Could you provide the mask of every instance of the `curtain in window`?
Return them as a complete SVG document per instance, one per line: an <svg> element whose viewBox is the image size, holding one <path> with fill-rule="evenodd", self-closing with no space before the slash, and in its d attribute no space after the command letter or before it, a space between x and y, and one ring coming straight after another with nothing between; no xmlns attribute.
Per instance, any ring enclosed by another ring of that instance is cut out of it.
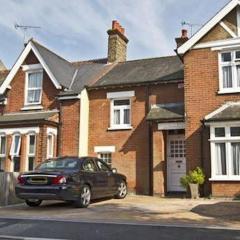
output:
<svg viewBox="0 0 240 240"><path fill-rule="evenodd" d="M120 124L120 110L114 110L114 124Z"/></svg>
<svg viewBox="0 0 240 240"><path fill-rule="evenodd" d="M216 175L226 175L226 148L225 143L217 143L215 144L216 154Z"/></svg>
<svg viewBox="0 0 240 240"><path fill-rule="evenodd" d="M233 143L231 144L232 148L232 174L235 175L240 175L240 143Z"/></svg>
<svg viewBox="0 0 240 240"><path fill-rule="evenodd" d="M223 72L223 88L232 88L232 67L230 66L225 66L222 68Z"/></svg>
<svg viewBox="0 0 240 240"><path fill-rule="evenodd" d="M31 88L41 88L42 86L42 74L41 72L39 73L30 73L28 77L29 78L28 83L28 87Z"/></svg>
<svg viewBox="0 0 240 240"><path fill-rule="evenodd" d="M41 90L39 89L35 90L28 90L28 103L36 103L34 102L38 103L40 100L40 98Z"/></svg>
<svg viewBox="0 0 240 240"><path fill-rule="evenodd" d="M130 124L130 110L128 109L124 109L124 124Z"/></svg>

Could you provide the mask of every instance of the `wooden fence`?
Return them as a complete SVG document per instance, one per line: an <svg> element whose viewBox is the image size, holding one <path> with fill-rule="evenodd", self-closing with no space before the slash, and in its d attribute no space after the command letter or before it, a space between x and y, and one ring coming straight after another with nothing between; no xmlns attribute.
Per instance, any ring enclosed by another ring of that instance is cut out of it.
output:
<svg viewBox="0 0 240 240"><path fill-rule="evenodd" d="M15 186L17 182L17 177L19 174L20 173L12 172L6 173L0 172L0 206L4 206L12 204L20 203L22 201L15 197Z"/></svg>

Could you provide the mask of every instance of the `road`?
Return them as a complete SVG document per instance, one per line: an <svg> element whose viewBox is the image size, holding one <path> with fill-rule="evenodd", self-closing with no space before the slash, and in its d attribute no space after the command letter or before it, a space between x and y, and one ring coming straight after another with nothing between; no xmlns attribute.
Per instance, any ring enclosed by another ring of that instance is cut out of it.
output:
<svg viewBox="0 0 240 240"><path fill-rule="evenodd" d="M240 240L240 231L235 230L217 229L192 228L188 227L176 227L166 226L148 225L144 224L140 225L128 224L94 223L79 222L44 220L9 219L4 219L0 218L0 239L17 239L21 240L46 239L51 239L96 240L119 240L117 239L132 240L136 239L139 240L160 240L177 240L181 239L186 240L209 240Z"/></svg>

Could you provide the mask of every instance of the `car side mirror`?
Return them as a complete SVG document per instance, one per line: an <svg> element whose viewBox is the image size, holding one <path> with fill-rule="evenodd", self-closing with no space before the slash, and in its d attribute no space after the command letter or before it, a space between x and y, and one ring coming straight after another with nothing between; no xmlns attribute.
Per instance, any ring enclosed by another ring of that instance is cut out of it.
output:
<svg viewBox="0 0 240 240"><path fill-rule="evenodd" d="M113 173L117 173L117 169L115 168L113 168L111 169Z"/></svg>

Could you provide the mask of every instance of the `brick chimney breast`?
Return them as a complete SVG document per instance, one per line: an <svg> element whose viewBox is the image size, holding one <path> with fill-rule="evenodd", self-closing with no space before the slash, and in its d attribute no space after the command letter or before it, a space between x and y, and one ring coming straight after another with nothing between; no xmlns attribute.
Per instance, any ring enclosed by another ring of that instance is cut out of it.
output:
<svg viewBox="0 0 240 240"><path fill-rule="evenodd" d="M121 26L117 20L113 20L112 23L112 28L109 30L107 32L109 36L108 39L108 61L109 63L120 62L126 61L127 53L127 47L128 39L125 34L125 29Z"/></svg>
<svg viewBox="0 0 240 240"><path fill-rule="evenodd" d="M181 33L181 37L177 38L175 38L175 40L177 44L177 48L178 48L182 45L187 41L188 41L189 37L188 39L188 31L186 29L182 29Z"/></svg>

